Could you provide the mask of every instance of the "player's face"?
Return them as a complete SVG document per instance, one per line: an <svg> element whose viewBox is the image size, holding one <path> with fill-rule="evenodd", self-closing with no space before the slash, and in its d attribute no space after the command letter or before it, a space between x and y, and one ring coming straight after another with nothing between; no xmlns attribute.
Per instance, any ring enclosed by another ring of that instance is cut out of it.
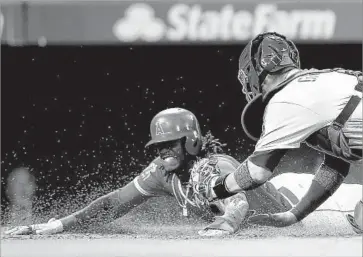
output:
<svg viewBox="0 0 363 257"><path fill-rule="evenodd" d="M164 165L167 170L170 171L174 170L180 167L185 158L184 149L181 140L176 140L174 141L166 142L156 145L157 150L160 157L164 162Z"/></svg>

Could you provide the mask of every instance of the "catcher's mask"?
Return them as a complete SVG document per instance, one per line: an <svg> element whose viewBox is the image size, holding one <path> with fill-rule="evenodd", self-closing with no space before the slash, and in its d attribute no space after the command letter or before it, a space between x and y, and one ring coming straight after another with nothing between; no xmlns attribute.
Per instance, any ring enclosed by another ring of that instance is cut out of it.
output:
<svg viewBox="0 0 363 257"><path fill-rule="evenodd" d="M239 60L239 66L238 79L242 86L242 91L245 95L248 103L244 108L241 119L243 129L250 139L257 141L262 132L264 110L267 104L266 98L270 93L275 91L278 87L274 88L270 85L262 85L267 75L277 73L283 69L300 68L300 62L299 53L294 43L282 35L272 32L269 32L260 34L250 41L241 53Z"/></svg>
<svg viewBox="0 0 363 257"><path fill-rule="evenodd" d="M179 108L171 108L162 111L155 115L152 120L150 126L151 140L147 143L145 147L148 147L157 143L167 142L185 138L185 150L191 155L196 155L200 152L202 145L202 137L200 128L199 123L195 115L191 112L185 109Z"/></svg>
<svg viewBox="0 0 363 257"><path fill-rule="evenodd" d="M265 99L265 94L270 93L263 91L262 84L268 74L272 74L288 67L295 68L300 68L300 62L299 53L294 43L284 36L274 32L268 32L260 34L250 41L241 53L239 60L239 64L238 79L242 86L242 91L246 96L247 101L250 102L253 98L259 94L263 93L263 99Z"/></svg>

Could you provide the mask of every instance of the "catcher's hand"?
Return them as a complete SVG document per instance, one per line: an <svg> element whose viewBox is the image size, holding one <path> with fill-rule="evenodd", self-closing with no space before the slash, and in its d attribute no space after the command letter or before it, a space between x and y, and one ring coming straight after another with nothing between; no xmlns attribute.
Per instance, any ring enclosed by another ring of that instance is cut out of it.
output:
<svg viewBox="0 0 363 257"><path fill-rule="evenodd" d="M254 215L248 218L248 223L250 224L254 224L263 226L284 227L292 225L298 222L295 216L292 212L288 211L287 212L272 214L260 214Z"/></svg>
<svg viewBox="0 0 363 257"><path fill-rule="evenodd" d="M6 231L5 232L6 235L24 235L35 234L44 235L55 234L63 231L63 225L61 221L53 218L48 221L48 223L36 224L28 226L18 226L13 228Z"/></svg>

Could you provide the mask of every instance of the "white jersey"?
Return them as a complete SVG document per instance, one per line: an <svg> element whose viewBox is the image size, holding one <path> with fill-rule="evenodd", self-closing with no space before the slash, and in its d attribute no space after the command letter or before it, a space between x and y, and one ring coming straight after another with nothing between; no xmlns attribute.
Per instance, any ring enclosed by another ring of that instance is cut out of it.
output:
<svg viewBox="0 0 363 257"><path fill-rule="evenodd" d="M293 80L271 98L266 108L264 116L264 122L262 135L256 145L255 152L261 152L279 149L288 149L299 148L304 141L313 133L331 124L337 117L350 99L352 95L359 95L362 99L362 93L355 90L358 80L355 76L333 71L319 74L308 74L318 70L308 70L306 74ZM353 148L362 148L362 100L345 125L343 131L349 142L349 146Z"/></svg>

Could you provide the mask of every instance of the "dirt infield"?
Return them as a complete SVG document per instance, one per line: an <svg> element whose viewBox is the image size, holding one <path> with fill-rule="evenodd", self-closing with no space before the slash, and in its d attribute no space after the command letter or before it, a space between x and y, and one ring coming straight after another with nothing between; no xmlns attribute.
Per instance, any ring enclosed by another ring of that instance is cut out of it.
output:
<svg viewBox="0 0 363 257"><path fill-rule="evenodd" d="M96 232L84 233L66 233L49 236L30 235L9 237L2 234L1 247L1 257L66 257L70 256L79 257L84 256L95 257L138 256L159 257L166 256L170 257L179 256L315 256L362 256L362 237L356 235L347 224L343 214L338 212L317 212L312 214L302 223L286 228L254 227L242 228L237 234L222 238L200 238L196 232L208 223L195 219L165 219L148 220L139 212L129 215L105 227L102 234Z"/></svg>
<svg viewBox="0 0 363 257"><path fill-rule="evenodd" d="M78 257L85 256L94 257L139 256L157 257L170 256L286 256L362 256L362 237L357 236L347 222L345 216L346 212L330 211L317 211L308 216L303 222L286 228L254 227L243 227L235 234L227 237L211 239L198 236L197 232L209 223L193 214L190 218L182 217L180 208L175 203L172 197L163 197L149 200L146 204L137 207L123 217L110 224L103 226L97 226L84 232L70 232L49 236L42 236L34 235L9 237L1 233L1 257L66 257L71 256ZM46 222L49 217L34 217L39 222ZM2 232L6 229L2 227Z"/></svg>

